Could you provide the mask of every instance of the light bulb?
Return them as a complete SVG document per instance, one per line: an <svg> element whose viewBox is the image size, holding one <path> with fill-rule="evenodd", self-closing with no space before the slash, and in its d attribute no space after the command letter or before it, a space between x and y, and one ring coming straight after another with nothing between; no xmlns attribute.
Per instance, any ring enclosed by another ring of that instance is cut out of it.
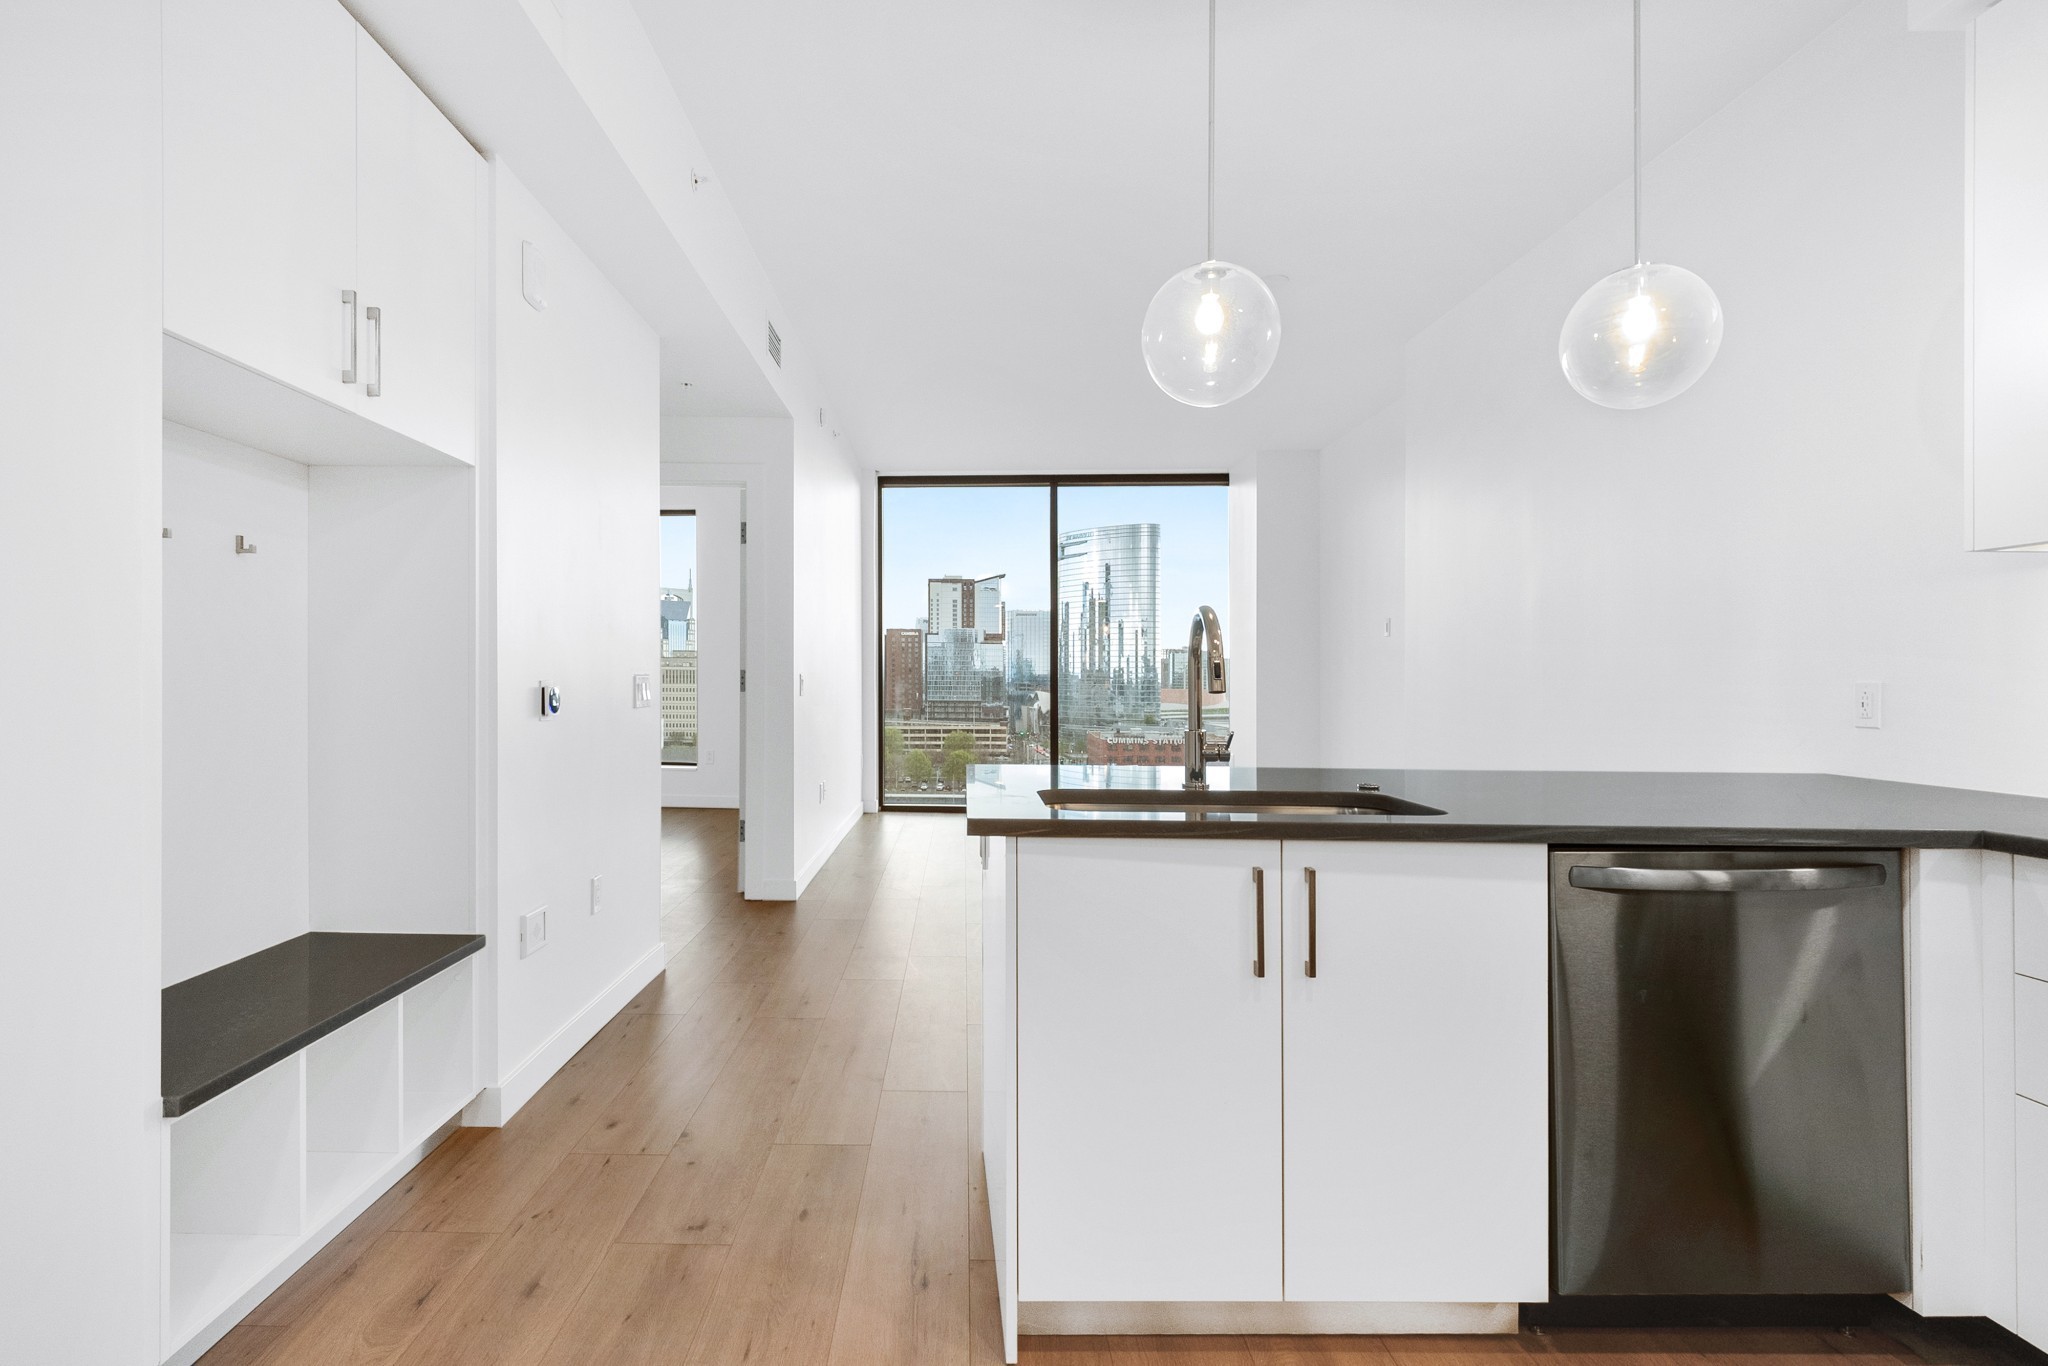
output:
<svg viewBox="0 0 2048 1366"><path fill-rule="evenodd" d="M1691 387L1710 367L1722 339L1723 320L1718 298L1701 278L1681 266L1641 262L1603 278L1586 291L1569 313L1559 338L1559 359L1566 378L1582 396L1606 408L1639 409L1662 403Z"/></svg>
<svg viewBox="0 0 2048 1366"><path fill-rule="evenodd" d="M1218 406L1242 396L1260 383L1273 365L1280 339L1280 314L1271 292L1255 274L1231 263L1209 260L1175 274L1156 293L1145 315L1140 341L1148 370L1163 391L1181 402L1200 407Z"/></svg>

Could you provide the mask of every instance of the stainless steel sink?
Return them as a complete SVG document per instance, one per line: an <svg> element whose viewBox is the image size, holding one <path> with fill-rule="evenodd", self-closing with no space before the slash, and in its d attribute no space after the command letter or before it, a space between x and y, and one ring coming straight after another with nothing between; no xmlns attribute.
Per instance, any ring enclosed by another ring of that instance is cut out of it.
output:
<svg viewBox="0 0 2048 1366"><path fill-rule="evenodd" d="M1445 811L1374 790L1342 791L1251 791L1114 788L1092 789L1050 788L1038 793L1043 805L1056 810L1093 812L1184 811L1196 814L1249 812L1265 814L1316 815L1343 814L1437 816Z"/></svg>

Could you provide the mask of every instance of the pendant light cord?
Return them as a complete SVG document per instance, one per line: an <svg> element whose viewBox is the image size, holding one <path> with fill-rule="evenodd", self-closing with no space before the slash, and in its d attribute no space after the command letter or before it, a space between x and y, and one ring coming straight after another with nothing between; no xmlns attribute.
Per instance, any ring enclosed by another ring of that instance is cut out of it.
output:
<svg viewBox="0 0 2048 1366"><path fill-rule="evenodd" d="M1633 80L1633 150L1632 154L1633 242L1635 264L1642 265L1644 260L1641 245L1642 203L1642 77L1641 0L1633 0L1633 47L1632 58ZM1213 205L1213 75L1212 71L1212 201Z"/></svg>
<svg viewBox="0 0 2048 1366"><path fill-rule="evenodd" d="M1207 231L1205 260L1214 260L1215 180L1216 143L1216 0L1209 0L1208 58Z"/></svg>

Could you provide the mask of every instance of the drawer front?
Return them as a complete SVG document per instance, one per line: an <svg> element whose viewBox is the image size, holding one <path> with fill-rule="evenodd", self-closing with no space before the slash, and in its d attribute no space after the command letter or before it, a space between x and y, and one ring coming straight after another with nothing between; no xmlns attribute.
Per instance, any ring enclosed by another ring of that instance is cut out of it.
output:
<svg viewBox="0 0 2048 1366"><path fill-rule="evenodd" d="M2013 860L2014 925L2015 970L2030 977L2048 979L2048 860L2016 856Z"/></svg>
<svg viewBox="0 0 2048 1366"><path fill-rule="evenodd" d="M2048 1105L2048 983L2024 976L2015 977L2014 1050L2015 1090L2021 1095Z"/></svg>
<svg viewBox="0 0 2048 1366"><path fill-rule="evenodd" d="M2017 1194L2017 1328L2021 1336L2038 1346L2048 1343L2048 1108L2023 1098L2017 1101L2015 1121Z"/></svg>

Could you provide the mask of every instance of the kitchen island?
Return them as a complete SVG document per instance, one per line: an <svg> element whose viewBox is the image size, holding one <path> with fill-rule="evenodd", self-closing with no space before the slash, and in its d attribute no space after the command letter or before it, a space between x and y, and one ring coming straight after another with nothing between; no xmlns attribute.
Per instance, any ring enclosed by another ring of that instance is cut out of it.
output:
<svg viewBox="0 0 2048 1366"><path fill-rule="evenodd" d="M983 837L983 1143L1007 1344L1019 1333L1508 1332L1521 1304L1551 1297L1549 890L1553 847L1901 850L1907 968L1914 1308L2012 1319L2029 1220L2013 1196L2014 1125L2033 1121L2014 1099L2014 982L2024 1012L2031 979L2014 976L2014 924L2048 902L2048 801L1823 775L1212 769L1212 787L1233 794L1378 793L1441 810L1439 815L1328 814L1304 811L1081 809L1060 805L1103 787L1179 793L1182 770L986 765L969 778L967 832ZM2036 1235L2048 1249L2048 1185Z"/></svg>

